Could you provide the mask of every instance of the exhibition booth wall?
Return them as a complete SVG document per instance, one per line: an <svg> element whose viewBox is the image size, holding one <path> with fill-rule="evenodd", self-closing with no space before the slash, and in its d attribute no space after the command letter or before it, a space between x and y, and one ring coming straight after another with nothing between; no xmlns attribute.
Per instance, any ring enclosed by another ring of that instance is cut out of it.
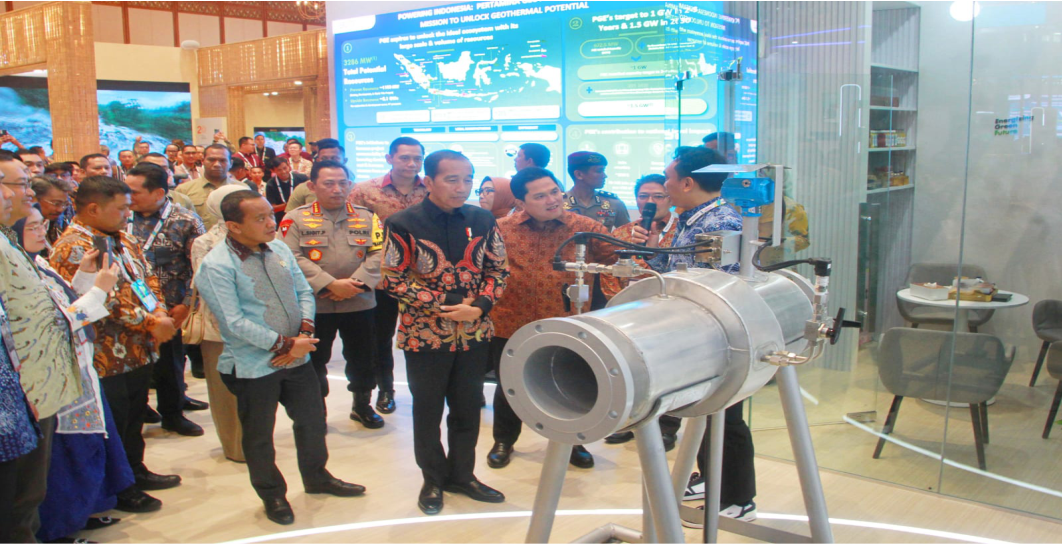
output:
<svg viewBox="0 0 1062 544"><path fill-rule="evenodd" d="M597 149L610 157L608 189L628 199L630 180L655 171L676 143L698 145L705 134L721 130L736 132L737 161L786 165L786 195L807 210L809 247L786 246L787 256L833 258L832 301L864 323L861 333L844 339L823 359L799 371L820 464L826 468L1055 518L1062 512L1062 478L1054 468L1062 446L1057 414L1050 418L1062 359L1049 352L1035 386L1029 382L1056 321L1051 301L1062 297L1058 282L1059 258L1048 244L1062 233L1058 210L1060 72L1055 61L1062 46L1062 7L1046 2L809 2L543 3L541 14L502 13L471 4L396 2L382 7L358 3L330 5L329 22L334 132L357 150L354 167L364 178L380 168L369 149L423 124L428 147L461 145L484 175L505 170L506 108L428 97L420 113L400 93L393 104L375 104L360 92L370 74L397 71L453 69L469 50L468 71L448 80L476 92L487 86L469 74L494 60L489 51L474 44L436 46L444 57L418 58L416 42L438 32L431 21L453 16L445 30L495 36L510 49L530 42L510 29L524 21L559 29L537 43L560 68L563 94L552 99L524 95L525 103L559 107L518 122L542 127L557 158L578 149ZM793 459L776 391L768 385L747 406L759 455ZM611 47L609 65L641 66L642 74L618 74L595 90L612 94L610 115L588 121L583 114L597 111L585 88L593 55ZM999 290L996 302L948 301L947 288L957 276L979 277ZM641 98L663 100L663 109L650 119L629 117L624 107ZM639 45L653 19L665 27L647 34L660 40L662 56L623 43L634 35ZM469 136L452 136L471 124L500 135L482 152ZM913 282L941 284L945 301L926 300L906 292ZM692 78L686 82L681 123L674 80L692 68ZM740 57L743 78L735 84L718 80ZM384 79L396 89L418 91L416 78ZM477 107L475 121L454 116ZM344 60L368 59L364 71ZM735 42L752 40L752 50ZM640 157L623 157L628 147Z"/></svg>

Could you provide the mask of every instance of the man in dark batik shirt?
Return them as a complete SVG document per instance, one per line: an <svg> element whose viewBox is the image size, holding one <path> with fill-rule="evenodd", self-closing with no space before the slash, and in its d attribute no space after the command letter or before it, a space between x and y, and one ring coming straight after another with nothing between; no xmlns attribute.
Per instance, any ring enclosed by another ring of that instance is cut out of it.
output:
<svg viewBox="0 0 1062 544"><path fill-rule="evenodd" d="M131 208L134 212L126 231L135 237L158 278L168 311L178 328L187 316L191 300L190 284L193 272L191 264L191 247L196 238L205 233L203 223L195 213L171 202L167 197L168 187L168 174L164 168L150 163L141 163L126 173L126 183L131 189ZM205 409L206 403L185 398L184 389L185 352L179 329L173 339L160 345L159 358L153 370L156 387L158 411L162 417L162 428L186 436L201 436L204 430L182 414L184 409Z"/></svg>
<svg viewBox="0 0 1062 544"><path fill-rule="evenodd" d="M413 399L414 449L416 459L425 479L417 504L425 514L436 514L443 508L443 490L464 494L479 502L504 502L503 494L479 482L474 476L475 448L479 432L483 380L493 326L488 314L501 295L509 272L504 246L492 213L465 203L473 187L473 165L463 154L443 149L426 157L424 183L430 192L427 199L391 216L386 223L386 242L382 267L383 287L399 301L400 323L397 339L399 349L405 352L407 375ZM440 439L440 427L444 406L450 407L447 421L449 454L445 454Z"/></svg>

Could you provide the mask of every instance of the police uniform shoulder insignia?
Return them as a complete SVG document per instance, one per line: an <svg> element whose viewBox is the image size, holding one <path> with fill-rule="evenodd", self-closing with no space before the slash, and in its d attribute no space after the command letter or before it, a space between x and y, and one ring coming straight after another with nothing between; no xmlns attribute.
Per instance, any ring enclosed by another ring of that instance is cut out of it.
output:
<svg viewBox="0 0 1062 544"><path fill-rule="evenodd" d="M609 200L608 199L604 199L600 201L600 206L602 210L607 210L611 209L611 204Z"/></svg>
<svg viewBox="0 0 1062 544"><path fill-rule="evenodd" d="M323 258L323 254L321 250L317 249L313 249L309 251L308 258L313 262L319 261Z"/></svg>
<svg viewBox="0 0 1062 544"><path fill-rule="evenodd" d="M312 239L308 241L305 244L313 246L320 245L322 242L316 239Z"/></svg>
<svg viewBox="0 0 1062 544"><path fill-rule="evenodd" d="M598 191L597 194L602 197L606 198L615 199L619 200L619 197L614 193L606 191Z"/></svg>
<svg viewBox="0 0 1062 544"><path fill-rule="evenodd" d="M279 225L279 229L283 237L287 237L286 236L292 224L294 224L294 220L290 218L284 218Z"/></svg>

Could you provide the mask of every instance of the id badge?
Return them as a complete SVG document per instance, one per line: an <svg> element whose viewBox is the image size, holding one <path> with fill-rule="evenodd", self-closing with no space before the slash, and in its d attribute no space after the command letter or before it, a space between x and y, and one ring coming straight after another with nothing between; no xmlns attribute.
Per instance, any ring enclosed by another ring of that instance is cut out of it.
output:
<svg viewBox="0 0 1062 544"><path fill-rule="evenodd" d="M158 308L158 301L154 294L148 287L143 279L138 279L131 284L134 292L140 300L147 312L152 313Z"/></svg>

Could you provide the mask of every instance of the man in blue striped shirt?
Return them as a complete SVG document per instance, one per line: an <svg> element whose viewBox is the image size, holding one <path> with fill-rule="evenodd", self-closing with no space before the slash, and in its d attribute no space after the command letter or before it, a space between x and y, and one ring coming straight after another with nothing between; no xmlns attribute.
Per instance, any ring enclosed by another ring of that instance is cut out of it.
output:
<svg viewBox="0 0 1062 544"><path fill-rule="evenodd" d="M276 465L273 438L277 406L282 403L292 420L300 472L306 493L351 497L363 494L365 487L338 480L324 468L328 458L324 407L316 372L307 357L319 340L313 338L315 309L314 294L291 251L284 242L275 239L276 225L272 207L265 198L253 191L237 191L222 199L221 210L229 232L226 242L217 246L204 258L195 277L195 285L217 320L225 347L218 361L218 369L224 382L237 398L238 414L243 430L243 445L252 485L264 503L267 518L284 526L294 522L294 515L286 498L286 482Z"/></svg>

